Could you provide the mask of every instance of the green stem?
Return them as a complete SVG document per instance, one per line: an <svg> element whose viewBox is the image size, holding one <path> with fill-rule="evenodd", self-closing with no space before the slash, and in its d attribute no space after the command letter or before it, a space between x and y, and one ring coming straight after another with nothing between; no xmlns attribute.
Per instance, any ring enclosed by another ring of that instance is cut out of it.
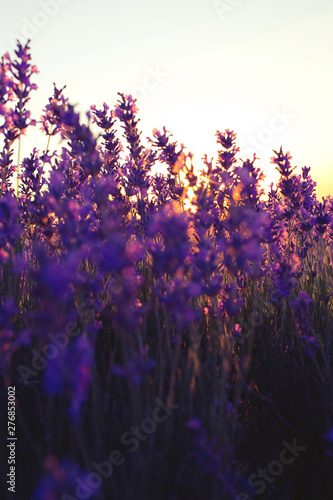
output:
<svg viewBox="0 0 333 500"><path fill-rule="evenodd" d="M19 137L18 154L18 159L17 176L17 198L19 195L19 184L20 168L20 164L21 146L21 131Z"/></svg>
<svg viewBox="0 0 333 500"><path fill-rule="evenodd" d="M42 178L45 163L45 159L44 158L42 165L42 169L39 175L38 180L37 186L37 190L36 194L38 193L40 185ZM46 149L45 153L46 155L49 149L50 141L52 133L52 130L51 132L48 136L48 140Z"/></svg>

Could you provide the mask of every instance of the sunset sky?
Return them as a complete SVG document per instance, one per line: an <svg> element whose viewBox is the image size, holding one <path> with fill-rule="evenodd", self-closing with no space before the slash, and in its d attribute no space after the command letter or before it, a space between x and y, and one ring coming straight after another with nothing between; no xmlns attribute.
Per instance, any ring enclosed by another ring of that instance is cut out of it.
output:
<svg viewBox="0 0 333 500"><path fill-rule="evenodd" d="M100 107L105 100L112 108L117 100L117 92L129 93L138 98L139 115L143 140L155 128L162 129L163 125L194 154L194 163L200 168L203 154L216 157L216 130L233 129L238 135L238 141L244 160L254 152L262 159L256 163L264 170L268 182L278 180L270 159L273 150L281 147L290 151L299 174L303 165L311 166L313 179L317 182L317 197L333 194L332 100L333 78L332 58L333 50L333 4L332 0L172 0L111 1L61 0L12 1L0 0L0 53L13 52L16 37L23 42L30 36L33 61L41 71L35 80L39 88L31 101L32 114L38 119L53 89L52 81L59 86L67 85L66 94L79 111L86 112L92 103ZM47 143L35 132L24 139L23 151L29 153L35 144L42 149Z"/></svg>

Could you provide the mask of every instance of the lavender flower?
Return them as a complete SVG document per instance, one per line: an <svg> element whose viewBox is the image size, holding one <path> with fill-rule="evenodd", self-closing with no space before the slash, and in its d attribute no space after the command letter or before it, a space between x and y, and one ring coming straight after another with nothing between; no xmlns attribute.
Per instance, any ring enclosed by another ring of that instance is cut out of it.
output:
<svg viewBox="0 0 333 500"><path fill-rule="evenodd" d="M293 307L299 332L301 334L309 338L312 328L312 324L313 322L312 318L311 305L313 304L314 300L310 298L308 294L304 291L300 291L298 295L294 300L289 303Z"/></svg>
<svg viewBox="0 0 333 500"><path fill-rule="evenodd" d="M54 82L54 91L53 96L49 98L49 103L45 107L41 116L40 122L41 124L41 130L45 132L46 135L50 137L56 135L60 131L62 123L61 117L64 111L68 105L68 100L63 96L63 92L66 87L65 86L58 90Z"/></svg>
<svg viewBox="0 0 333 500"><path fill-rule="evenodd" d="M150 250L153 260L152 270L155 276L160 277L166 273L173 275L184 263L189 252L188 222L186 214L178 211L176 205L170 203L155 215L150 230Z"/></svg>
<svg viewBox="0 0 333 500"><path fill-rule="evenodd" d="M101 160L97 148L97 142L88 126L80 123L80 115L74 111L74 107L69 104L64 108L60 108L60 113L59 124L61 121L61 134L63 139L68 139L69 152L70 156L76 160L80 165L84 180L89 176L95 177L100 173L101 165Z"/></svg>
<svg viewBox="0 0 333 500"><path fill-rule="evenodd" d="M331 219L330 215L326 210L326 201L323 197L323 203L319 202L315 208L314 211L315 218L316 230L319 235L324 235L326 231Z"/></svg>
<svg viewBox="0 0 333 500"><path fill-rule="evenodd" d="M236 147L235 143L237 134L227 128L223 134L219 131L216 132L217 142L219 144L223 147L223 150L218 151L218 159L219 163L224 170L228 171L236 161L235 155L240 151L240 148Z"/></svg>
<svg viewBox="0 0 333 500"><path fill-rule="evenodd" d="M246 272L253 277L262 275L262 270L260 265L263 254L263 249L261 245L261 238L266 237L271 225L271 221L269 215L265 213L256 213L252 210L241 206L235 207L230 211L230 217L225 221L224 226L229 235L221 244L221 247L224 251L224 261L225 265L234 276L238 275L241 271Z"/></svg>
<svg viewBox="0 0 333 500"><path fill-rule="evenodd" d="M291 219L296 211L301 205L301 189L300 180L297 176L292 174L296 167L292 167L290 161L292 158L289 151L285 154L283 153L282 146L278 152L274 150L275 157L271 157L271 162L276 165L276 169L279 173L281 177L278 186L282 194L287 201L287 207L284 215L287 220Z"/></svg>
<svg viewBox="0 0 333 500"><path fill-rule="evenodd" d="M138 131L137 125L139 121L135 117L136 112L137 114L138 109L135 103L137 99L133 99L132 96L119 93L120 98L116 106L115 112L115 116L123 123L122 128L124 129L124 133L130 149L131 157L136 162L140 159L144 148L141 144L140 138L141 132Z"/></svg>
<svg viewBox="0 0 333 500"><path fill-rule="evenodd" d="M270 266L273 274L274 289L274 293L272 295L271 300L274 305L282 304L280 303L285 299L283 298L288 298L295 287L296 283L295 282L296 275L299 269L300 263L299 259L295 256L293 256L290 263L287 262L283 256L279 256L278 261Z"/></svg>
<svg viewBox="0 0 333 500"><path fill-rule="evenodd" d="M223 319L227 314L230 318L237 316L240 312L244 304L245 300L244 298L239 297L239 293L237 287L235 283L232 282L227 284L223 287L223 292L222 292L220 301Z"/></svg>
<svg viewBox="0 0 333 500"><path fill-rule="evenodd" d="M170 138L172 135L163 126L163 133L154 128L152 132L154 139L147 138L152 145L161 150L159 157L160 161L161 161L167 164L168 173L172 176L176 175L178 172L176 166L177 161L180 157L183 150L183 146L177 152L177 142L170 142Z"/></svg>
<svg viewBox="0 0 333 500"><path fill-rule="evenodd" d="M5 261L9 259L13 246L21 235L22 229L19 218L19 209L18 204L12 193L9 192L0 198L0 261Z"/></svg>
<svg viewBox="0 0 333 500"><path fill-rule="evenodd" d="M315 192L316 182L314 182L309 174L310 170L310 167L303 166L302 171L301 191L302 201L302 205L307 211L312 212L313 207L315 202Z"/></svg>
<svg viewBox="0 0 333 500"><path fill-rule="evenodd" d="M59 353L55 358L50 359L44 373L44 387L47 394L51 394L59 396L62 395L68 398L69 404L68 412L74 423L78 425L81 412L82 405L87 398L90 384L92 380L92 370L94 366L93 352L93 348L90 342L81 334L77 339L73 340L67 348Z"/></svg>
<svg viewBox="0 0 333 500"><path fill-rule="evenodd" d="M82 487L82 483L87 491L86 482L89 475L87 472L83 472L77 464L72 461L72 459L65 457L58 461L55 455L48 455L44 461L44 466L46 470L45 474L40 480L33 497L36 500L53 500L63 498L77 498L77 492L82 490L81 485ZM95 497L98 493L98 489L93 488L91 491L90 497Z"/></svg>
<svg viewBox="0 0 333 500"><path fill-rule="evenodd" d="M117 168L119 168L119 155L122 150L122 145L116 136L116 132L114 128L115 122L114 118L116 113L111 110L108 116L109 106L104 102L102 110L98 110L95 106L91 106L94 117L93 121L103 130L102 138L104 139L102 155L103 153L103 167L106 172L112 171Z"/></svg>
<svg viewBox="0 0 333 500"><path fill-rule="evenodd" d="M17 42L18 48L14 51L17 57L16 61L10 62L10 72L12 76L11 85L12 91L18 102L15 108L11 113L12 122L14 127L18 129L20 133L25 131L29 125L36 125L36 120L30 120L31 113L26 107L29 100L31 91L37 89L37 85L31 82L31 78L33 74L38 73L38 68L30 63L31 60L29 40L24 47L19 41Z"/></svg>

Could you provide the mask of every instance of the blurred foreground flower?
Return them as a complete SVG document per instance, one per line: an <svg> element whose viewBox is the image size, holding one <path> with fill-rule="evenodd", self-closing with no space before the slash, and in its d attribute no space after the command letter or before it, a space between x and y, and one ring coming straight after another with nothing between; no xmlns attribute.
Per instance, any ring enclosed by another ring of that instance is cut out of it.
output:
<svg viewBox="0 0 333 500"><path fill-rule="evenodd" d="M64 395L70 401L69 406L69 413L75 424L78 423L83 402L87 399L89 387L92 379L92 370L94 366L94 354L93 347L89 341L81 334L79 337L71 342L66 349L58 353L54 359L50 359L46 368L44 375L44 386L46 393L58 396Z"/></svg>
<svg viewBox="0 0 333 500"><path fill-rule="evenodd" d="M46 473L41 480L33 495L33 500L64 500L74 498L88 498L87 493L88 492L91 498L97 496L98 490L95 488L87 488L86 482L88 477L88 473L84 473L70 458L64 458L58 462L57 458L52 455L48 455L44 462ZM84 492L86 494L82 496Z"/></svg>

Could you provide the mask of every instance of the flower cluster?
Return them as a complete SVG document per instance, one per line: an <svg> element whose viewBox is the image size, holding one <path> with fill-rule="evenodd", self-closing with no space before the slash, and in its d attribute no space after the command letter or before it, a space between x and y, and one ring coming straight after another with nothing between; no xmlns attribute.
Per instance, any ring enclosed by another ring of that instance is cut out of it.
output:
<svg viewBox="0 0 333 500"><path fill-rule="evenodd" d="M136 463L143 465L152 449L167 449L154 419L146 417L152 400L163 395L171 406L176 397L187 398L174 436L183 447L183 432L197 431L194 449L188 460L202 467L202 492L208 486L211 498L234 491L224 476L236 462L238 421L243 414L245 426L258 409L247 405L261 384L265 405L275 389L265 385L266 374L282 366L278 383L287 385L283 370L290 351L304 367L316 373L315 381L325 380L313 353L328 356L320 365L329 367L332 359L331 327L333 199L317 200L309 167L303 167L301 175L295 175L290 152L274 151L272 162L281 177L276 187L272 185L265 199L262 186L263 174L255 165L256 158L238 160L237 135L229 129L215 132L219 150L215 161L204 156L201 172L194 166L193 155L173 141L168 130L153 130L147 147L141 137L136 99L121 93L113 110L105 102L101 110L93 105L84 120L64 94L65 89L55 86L38 122L48 141L43 153L33 147L29 156L13 161L13 145L35 122L27 109L31 92L37 88L32 79L37 70L31 63L29 44L19 44L14 62L7 53L0 62L0 327L1 377L24 386L24 373L32 373L40 414L36 421L53 420L43 406L54 405L55 433L47 433L36 456L46 456L44 475L35 491L35 498L58 498L73 491L75 479L85 480L82 471L88 463L87 441L102 462L104 433L109 444L127 441L114 436L124 432L122 421L143 419L143 427L157 432ZM141 485L159 476L152 464L145 474L133 465L133 476ZM117 479L105 486L109 498L118 492ZM62 147L50 153L50 144L57 134ZM175 481L183 482L182 471L192 465L181 463ZM81 467L64 458L71 450ZM166 436L173 435L171 416L166 425ZM67 438L58 445L58 426ZM249 327L251 314L261 319ZM136 498L149 498L157 489ZM16 193L11 183L16 172ZM244 343L243 332L252 331ZM177 484L170 498L176 498ZM93 417L91 407L99 409ZM254 361L250 371L252 348Z"/></svg>

